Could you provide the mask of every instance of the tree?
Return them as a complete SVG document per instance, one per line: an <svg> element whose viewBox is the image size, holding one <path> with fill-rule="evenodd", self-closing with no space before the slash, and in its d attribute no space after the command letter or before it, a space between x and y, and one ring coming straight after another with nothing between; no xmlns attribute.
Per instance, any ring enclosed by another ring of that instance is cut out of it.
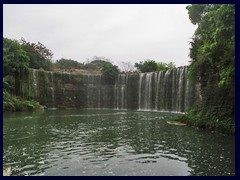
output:
<svg viewBox="0 0 240 180"><path fill-rule="evenodd" d="M190 43L191 44L190 53L191 62L189 69L191 80L200 84L200 92L202 96L202 100L198 107L198 108L193 109L191 116L199 123L204 123L206 125L219 128L230 127L234 130L235 106L235 5L231 4L194 4L186 7L188 11L189 18L193 24L197 24L197 28Z"/></svg>
<svg viewBox="0 0 240 180"><path fill-rule="evenodd" d="M140 61L140 63L135 63L135 67L141 72L152 72L157 70L157 63L155 61L151 60L147 59L149 60L145 60L144 62Z"/></svg>
<svg viewBox="0 0 240 180"><path fill-rule="evenodd" d="M83 64L76 61L75 60L67 59L62 58L62 59L57 60L56 63L55 63L58 68L66 70L69 69L73 68L75 69L79 69L83 68L84 65Z"/></svg>
<svg viewBox="0 0 240 180"><path fill-rule="evenodd" d="M170 62L166 64L168 70L169 69L175 69L176 67L176 65L172 62Z"/></svg>
<svg viewBox="0 0 240 180"><path fill-rule="evenodd" d="M164 71L169 69L173 69L176 68L175 64L172 62L168 63L160 62L157 63L153 60L145 60L144 62L140 61L140 63L135 63L135 67L141 72L147 72L160 71Z"/></svg>
<svg viewBox="0 0 240 180"><path fill-rule="evenodd" d="M157 63L157 71L162 71L170 69L175 69L176 67L174 63L172 62L168 63L161 62Z"/></svg>
<svg viewBox="0 0 240 180"><path fill-rule="evenodd" d="M116 76L119 74L119 70L117 66L112 64L104 64L101 70L103 77L106 81L107 82L110 84L114 84Z"/></svg>
<svg viewBox="0 0 240 180"><path fill-rule="evenodd" d="M112 64L109 59L104 57L100 57L94 56L92 61L88 60L88 64L87 62L84 66L85 69L96 70L101 70L101 68L105 65L112 65Z"/></svg>
<svg viewBox="0 0 240 180"><path fill-rule="evenodd" d="M51 70L52 62L51 64L51 59L53 55L54 54L50 51L52 50L47 49L43 44L39 42L36 44L37 43L32 43L28 42L23 38L21 38L21 39L19 42L22 46L25 51L26 51L28 56L29 56L30 60L29 67L31 68L38 69L42 68L45 70Z"/></svg>
<svg viewBox="0 0 240 180"><path fill-rule="evenodd" d="M199 80L202 79L203 75L209 76L209 71L205 71L204 67L205 68L211 69L212 74L214 74L218 80L218 85L223 87L232 86L235 81L234 77L235 65L235 5L224 4L220 5L221 4L202 4L200 5L196 4L187 6L189 17L192 23L198 25L191 42L190 56L192 60L190 65L190 69L193 73L191 74L196 74Z"/></svg>
<svg viewBox="0 0 240 180"><path fill-rule="evenodd" d="M14 74L21 72L19 71L28 68L29 64L29 57L28 57L26 52L24 51L22 47L16 40L12 40L7 38L3 38L3 64L4 76L9 75L16 75Z"/></svg>
<svg viewBox="0 0 240 180"><path fill-rule="evenodd" d="M5 85L4 89L8 89L9 90L14 87L15 93L17 95L18 95L19 89L19 84L20 72L25 69L28 68L29 64L29 57L28 57L26 52L24 51L22 47L16 40L12 40L7 38L3 38L3 57L4 85ZM14 82L13 84L11 79L14 79L15 83Z"/></svg>
<svg viewBox="0 0 240 180"><path fill-rule="evenodd" d="M28 42L23 38L20 39L20 44L22 44L24 46L30 46L34 48L40 55L46 59L52 59L53 54L51 50L47 49L43 44L39 42L36 44L37 43L32 43Z"/></svg>
<svg viewBox="0 0 240 180"><path fill-rule="evenodd" d="M131 62L121 62L120 65L121 70L126 73L131 72L133 72L134 68L134 67Z"/></svg>

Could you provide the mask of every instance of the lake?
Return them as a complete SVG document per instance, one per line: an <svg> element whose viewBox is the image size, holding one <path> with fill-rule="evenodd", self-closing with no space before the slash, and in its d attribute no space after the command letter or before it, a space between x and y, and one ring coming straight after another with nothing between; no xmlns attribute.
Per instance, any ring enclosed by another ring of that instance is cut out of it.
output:
<svg viewBox="0 0 240 180"><path fill-rule="evenodd" d="M131 176L162 176L215 175L235 175L235 137L213 133L188 126L181 126L167 123L168 118L177 115L172 113L154 112L146 112L125 110L93 109L85 109L81 110L62 110L39 112L18 112L4 113L3 132L3 167L10 169L11 175L63 176Z"/></svg>

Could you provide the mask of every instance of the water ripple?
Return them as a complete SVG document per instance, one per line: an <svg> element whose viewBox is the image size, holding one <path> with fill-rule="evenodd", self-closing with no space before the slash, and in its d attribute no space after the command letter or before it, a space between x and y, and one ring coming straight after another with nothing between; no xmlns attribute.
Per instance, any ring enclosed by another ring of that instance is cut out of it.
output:
<svg viewBox="0 0 240 180"><path fill-rule="evenodd" d="M140 112L114 111L94 112L87 110L90 112L78 112L61 115L62 112L54 111L43 113L43 118L39 115L30 119L23 117L21 123L16 123L15 119L8 119L4 126L4 154L3 159L4 163L4 167L11 167L12 175L120 175L233 175L235 172L234 152L233 143L227 136L219 137L197 131L189 127L184 127L169 126L165 123L168 115L155 112Z"/></svg>

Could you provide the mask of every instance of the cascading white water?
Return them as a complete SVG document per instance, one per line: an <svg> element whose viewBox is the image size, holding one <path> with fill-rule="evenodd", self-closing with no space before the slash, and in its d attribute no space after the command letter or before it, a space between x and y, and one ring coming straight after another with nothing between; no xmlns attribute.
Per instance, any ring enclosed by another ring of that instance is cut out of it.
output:
<svg viewBox="0 0 240 180"><path fill-rule="evenodd" d="M159 88L158 81L158 75L160 75L156 72L154 72L154 79L155 91L154 104L153 104L155 111L157 109L158 105L157 98L158 100L158 94L155 92L157 92Z"/></svg>
<svg viewBox="0 0 240 180"><path fill-rule="evenodd" d="M86 107L89 108L102 108L102 99L106 98L105 97L104 87L101 84L101 76L99 75L95 75L89 74L85 76L86 80L85 82L86 88Z"/></svg>
<svg viewBox="0 0 240 180"><path fill-rule="evenodd" d="M98 103L98 108L101 108L101 88L99 88L98 89L98 101L97 105ZM101 77L97 76L99 77L99 86L101 87L101 82L102 84L101 80ZM103 93L105 94L104 91Z"/></svg>
<svg viewBox="0 0 240 180"><path fill-rule="evenodd" d="M51 82L51 86L53 87L50 87L51 91L52 103L52 108L50 109L55 109L55 98L54 87L54 83L53 72L50 72Z"/></svg>
<svg viewBox="0 0 240 180"><path fill-rule="evenodd" d="M114 86L114 108L117 109L127 109L127 89L128 75L126 74L119 74L116 80L116 82Z"/></svg>
<svg viewBox="0 0 240 180"><path fill-rule="evenodd" d="M145 73L140 73L139 81L139 85L138 100L138 109L141 110L142 108L142 84L143 78L145 75Z"/></svg>
<svg viewBox="0 0 240 180"><path fill-rule="evenodd" d="M183 102L184 104L184 93L185 89L184 82L184 74L185 76L184 72L185 68L178 69L179 71L179 76L178 74L179 79L178 84L178 101L177 108L178 106L177 111L177 112L181 112L185 111L182 109L184 109L183 104L184 106Z"/></svg>
<svg viewBox="0 0 240 180"><path fill-rule="evenodd" d="M129 76L130 75L126 74L125 83L125 93L124 91L125 96L124 101L125 107L123 108L127 109L128 107L127 101L128 97L127 99L128 95L127 97L128 87L128 80Z"/></svg>
<svg viewBox="0 0 240 180"><path fill-rule="evenodd" d="M139 77L139 83L138 106L138 110L149 110L166 111L183 112L193 104L198 99L197 90L195 85L191 85L187 79L187 67L182 67L176 69L158 72L152 73L141 73Z"/></svg>
<svg viewBox="0 0 240 180"><path fill-rule="evenodd" d="M36 75L36 70L34 69L32 70L33 76L33 81L34 91L36 95L37 98L38 90L38 85Z"/></svg>
<svg viewBox="0 0 240 180"><path fill-rule="evenodd" d="M172 87L171 93L172 91L171 96L171 107L172 111L173 111L177 112L176 105L176 98L177 94L176 96L177 87L176 82L177 84L176 79L177 79L176 74L177 73L176 70L172 70L172 77L171 82L172 80L172 85L171 89Z"/></svg>
<svg viewBox="0 0 240 180"><path fill-rule="evenodd" d="M90 84L89 86L90 82L90 76L88 73L87 78L87 82L88 82L86 94L88 95L86 96L87 102L87 108L91 107L90 106L90 86L89 88Z"/></svg>
<svg viewBox="0 0 240 180"><path fill-rule="evenodd" d="M125 87L123 86L121 86L121 109L124 109L124 99Z"/></svg>
<svg viewBox="0 0 240 180"><path fill-rule="evenodd" d="M114 108L117 109L118 109L119 100L118 96L119 98L119 92L118 88L119 86L120 76L118 76L116 82L114 86Z"/></svg>
<svg viewBox="0 0 240 180"><path fill-rule="evenodd" d="M185 109L188 109L189 105L190 93L191 93L190 89L191 87L189 85L189 81L190 80L186 79L185 88L185 98L184 105ZM185 71L185 77L187 77L188 73L189 72Z"/></svg>
<svg viewBox="0 0 240 180"><path fill-rule="evenodd" d="M164 77L164 84L163 86L164 90L164 94L162 98L163 98L163 106L161 110L166 111L172 110L168 107L171 106L170 103L171 98L170 95L172 91L171 88L171 82L170 84L171 78L170 80L171 76L170 77L171 73L171 70L167 70Z"/></svg>
<svg viewBox="0 0 240 180"><path fill-rule="evenodd" d="M147 73L146 76L145 86L145 90L144 105L144 110L151 110L152 94L152 77L153 73Z"/></svg>
<svg viewBox="0 0 240 180"><path fill-rule="evenodd" d="M75 104L80 107L93 108L104 108L127 109L152 110L159 111L165 111L184 112L196 102L199 98L199 86L193 85L187 80L188 72L186 66L174 69L165 71L145 73L135 74L137 73L129 74L119 74L115 80L115 84L109 83L102 75L84 75L82 80L83 84L78 86L78 88L70 93L77 93L73 98L75 102L72 102L71 107ZM59 77L52 72L49 72L49 76L51 95L49 92L49 96L46 102L51 109L55 109L56 104L55 100L63 101L64 104L69 101L64 101L64 97L60 98L57 90L56 99L55 98L55 87L58 82ZM29 91L33 92L31 97L39 98L39 96L35 96L38 90L38 81L41 76L34 70L33 70L29 80L32 84ZM65 87L69 87L69 84L73 83L74 81L73 77L67 76L64 72L61 77L62 83L70 83ZM61 86L64 87L64 84Z"/></svg>

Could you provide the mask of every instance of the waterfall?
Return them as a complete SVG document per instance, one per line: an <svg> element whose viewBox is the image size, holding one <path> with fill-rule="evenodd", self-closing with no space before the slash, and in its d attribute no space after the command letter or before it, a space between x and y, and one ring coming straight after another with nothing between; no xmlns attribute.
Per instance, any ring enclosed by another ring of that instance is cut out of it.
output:
<svg viewBox="0 0 240 180"><path fill-rule="evenodd" d="M179 68L157 72L123 74L119 74L115 79L114 83L108 81L104 76L93 74L77 76L65 73L58 73L48 72L40 73L36 70L31 71L28 76L29 80L22 83L22 87L21 87L23 95L32 98L38 98L42 104L45 104L55 110L56 105L69 107L98 108L130 109L162 111L184 112L191 107L196 101L200 100L199 85L192 85L188 79L188 71L186 67L179 67ZM47 74L48 76L47 82L44 82ZM48 87L44 86L49 83Z"/></svg>
<svg viewBox="0 0 240 180"><path fill-rule="evenodd" d="M51 91L52 105L53 106L50 108L48 108L53 110L56 109L55 106L55 98L54 87L54 83L53 72L50 72L51 82L51 86L53 87L50 87Z"/></svg>
<svg viewBox="0 0 240 180"><path fill-rule="evenodd" d="M191 92L191 88L189 84L189 80L187 79L186 78L185 89L185 99L184 106L185 108L183 109L187 110L189 108L189 104ZM188 73L189 72L185 71L185 77L187 77Z"/></svg>
<svg viewBox="0 0 240 180"><path fill-rule="evenodd" d="M101 108L101 88L98 88L98 101L97 99L98 103L96 104L98 104L98 108ZM99 86L101 87L102 80L101 82L102 78L99 76L98 75L99 79L99 83L100 85Z"/></svg>
<svg viewBox="0 0 240 180"><path fill-rule="evenodd" d="M155 97L154 106L154 110L157 110L158 108L158 93L157 93L159 89L159 77L158 79L159 73L155 72L154 74L154 78L155 90Z"/></svg>
<svg viewBox="0 0 240 180"><path fill-rule="evenodd" d="M87 77L87 81L88 83L86 92L87 94L86 99L87 97L87 108L91 107L90 106L90 89L89 85L90 81L90 76L88 73Z"/></svg>
<svg viewBox="0 0 240 180"><path fill-rule="evenodd" d="M119 75L115 81L114 90L114 108L117 109L118 109L118 101L119 93L118 89L119 83Z"/></svg>
<svg viewBox="0 0 240 180"><path fill-rule="evenodd" d="M172 91L171 86L171 72L172 72L171 70L167 70L164 77L164 86L163 84L164 89L164 93L162 99L163 97L163 105L162 109L159 110L166 111L171 111L171 107L170 100L171 102L171 97L170 95Z"/></svg>
<svg viewBox="0 0 240 180"><path fill-rule="evenodd" d="M198 91L196 85L190 85L190 84L187 78L188 72L186 67L182 67L170 70L151 73L140 73L139 80L138 106L138 110L149 110L164 111L179 112L183 112L193 105L195 101L199 98L197 93Z"/></svg>
<svg viewBox="0 0 240 180"><path fill-rule="evenodd" d="M177 100L178 100L177 105L178 109L177 107L177 112L184 112L184 99L185 85L184 87L185 83L185 72L184 74L185 68L179 68L178 70L178 74L177 72L179 78L178 83L178 87Z"/></svg>
<svg viewBox="0 0 240 180"><path fill-rule="evenodd" d="M33 69L32 71L33 75L32 73L33 77L33 84L34 90L35 94L34 92L36 98L38 94L38 84L37 80L36 75L37 74L35 69Z"/></svg>
<svg viewBox="0 0 240 180"><path fill-rule="evenodd" d="M173 69L172 72L172 81L171 79L172 83L172 85L171 89L172 87L171 93L172 91L171 98L171 106L172 104L171 109L171 111L177 112L176 106L177 108L176 102L177 92L176 94L177 90L177 83L176 85L177 81L177 76L176 78L177 74L177 70L175 69Z"/></svg>
<svg viewBox="0 0 240 180"><path fill-rule="evenodd" d="M152 77L153 73L148 73L146 74L145 85L145 89L143 91L145 92L144 103L144 110L151 110L152 94Z"/></svg>
<svg viewBox="0 0 240 180"><path fill-rule="evenodd" d="M130 75L126 74L125 85L125 93L124 91L125 95L124 101L125 107L123 108L127 109L128 107L127 103L128 95L127 97L128 87L128 80L129 76Z"/></svg>
<svg viewBox="0 0 240 180"><path fill-rule="evenodd" d="M145 75L145 73L140 73L139 82L139 86L138 101L138 109L141 110L142 108L142 84L143 78Z"/></svg>
<svg viewBox="0 0 240 180"><path fill-rule="evenodd" d="M104 103L103 103L106 96L104 85L102 85L102 80L101 75L100 75L89 74L84 76L85 82L86 91L85 89L86 94L85 99L86 105L85 103L86 108L102 108L104 107Z"/></svg>
<svg viewBox="0 0 240 180"><path fill-rule="evenodd" d="M114 86L114 108L117 109L127 109L127 88L128 78L128 74L119 74L117 78L116 77L116 82Z"/></svg>
<svg viewBox="0 0 240 180"><path fill-rule="evenodd" d="M157 91L153 89L155 88L154 87L158 88L156 84L158 80L156 79L153 80L153 78L157 78L157 74L152 72L148 73L140 73L139 82L139 86L138 105L138 109L141 110L153 110L157 106L157 102L152 98L157 96L156 94L154 97L154 91ZM155 105L154 103L155 101Z"/></svg>
<svg viewBox="0 0 240 180"><path fill-rule="evenodd" d="M157 86L156 97L157 99L155 100L157 104L157 108L156 106L155 110L159 110L161 109L162 111L163 103L165 99L163 99L164 95L164 83L165 71L160 71L162 72L158 72Z"/></svg>

